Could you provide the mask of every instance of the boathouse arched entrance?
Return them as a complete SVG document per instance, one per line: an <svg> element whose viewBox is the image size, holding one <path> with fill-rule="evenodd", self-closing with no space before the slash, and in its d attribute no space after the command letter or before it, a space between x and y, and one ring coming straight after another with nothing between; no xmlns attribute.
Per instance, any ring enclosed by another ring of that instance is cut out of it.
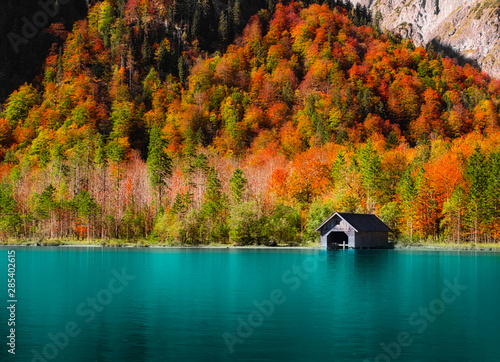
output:
<svg viewBox="0 0 500 362"><path fill-rule="evenodd" d="M328 249L337 248L344 248L348 247L348 236L345 232L339 231L331 231L327 236L327 247Z"/></svg>

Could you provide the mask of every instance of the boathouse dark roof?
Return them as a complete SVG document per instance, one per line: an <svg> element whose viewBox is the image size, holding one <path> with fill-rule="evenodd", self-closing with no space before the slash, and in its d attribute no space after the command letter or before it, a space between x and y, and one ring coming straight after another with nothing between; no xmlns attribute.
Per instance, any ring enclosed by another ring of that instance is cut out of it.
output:
<svg viewBox="0 0 500 362"><path fill-rule="evenodd" d="M336 212L331 216L322 224L315 230L318 231L331 219L336 215L337 215L343 219L348 223L358 232L368 231L373 232L392 232L392 230L374 214L364 214L346 213L342 213Z"/></svg>

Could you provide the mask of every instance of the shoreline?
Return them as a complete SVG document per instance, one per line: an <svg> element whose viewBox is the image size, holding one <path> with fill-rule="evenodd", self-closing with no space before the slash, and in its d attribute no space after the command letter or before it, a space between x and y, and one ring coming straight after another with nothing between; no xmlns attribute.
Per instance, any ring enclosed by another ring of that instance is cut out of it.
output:
<svg viewBox="0 0 500 362"><path fill-rule="evenodd" d="M33 243L26 242L22 243L1 243L0 248L25 247L38 247L42 248L47 247L76 248L97 248L120 249L139 249L143 248L160 249L215 249L254 250L324 250L319 245L303 246L289 246L285 245L271 246L256 245L242 246L228 245L224 244L218 245L160 245L138 244L116 244L108 243L104 244L98 243L49 243L45 244L41 243ZM476 252L492 252L500 253L500 245L496 244L477 245L459 244L397 244L391 244L391 248L381 250L409 250L430 251L453 251ZM382 249L370 249L373 250L380 250Z"/></svg>
<svg viewBox="0 0 500 362"><path fill-rule="evenodd" d="M158 245L111 245L89 244L70 244L50 245L23 243L18 244L0 244L0 248L21 247L46 248L50 247L61 248L90 248L95 249L99 248L114 249L232 249L236 250L245 249L279 250L322 250L320 246L244 246L222 245L219 246L215 245L204 245L192 246L186 245L182 246Z"/></svg>

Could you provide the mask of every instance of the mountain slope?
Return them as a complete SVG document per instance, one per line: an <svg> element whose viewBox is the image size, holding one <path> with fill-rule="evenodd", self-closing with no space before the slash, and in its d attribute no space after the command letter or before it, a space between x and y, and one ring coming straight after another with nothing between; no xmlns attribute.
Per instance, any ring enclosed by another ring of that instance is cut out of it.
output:
<svg viewBox="0 0 500 362"><path fill-rule="evenodd" d="M500 64L497 60L500 55L500 1L492 0L394 0L387 1L372 0L353 0L353 3L367 6L374 16L379 12L382 27L398 33L406 38L410 38L418 45L426 45L433 40L441 45L450 47L467 59L476 60L483 70L496 77L500 77Z"/></svg>
<svg viewBox="0 0 500 362"><path fill-rule="evenodd" d="M477 240L488 241L500 239L500 83L468 64L461 68L454 59L442 58L392 34L383 34L363 24L369 21L362 11L293 2L257 12L243 28L242 35L223 52L203 52L198 39L186 36L201 31L193 24L182 27L168 20L176 15L152 0L128 1L121 10L105 0L92 7L86 20L76 23L60 51L50 52L38 85L25 84L10 96L0 117L0 238L66 238L70 237L138 239L148 237L161 242L184 243L236 242L241 244L315 240L314 230L331 211L378 213L397 233L409 238L447 238L454 241ZM228 17L216 31L210 22L215 13L207 12L205 25L224 41L235 28L238 11L228 12Z"/></svg>
<svg viewBox="0 0 500 362"><path fill-rule="evenodd" d="M5 0L0 2L0 103L3 103L10 93L26 81L31 82L41 71L44 60L53 44L60 46L64 40L65 33L62 29L71 30L73 23L86 17L87 5L96 1L82 0L66 1L56 9L52 7L53 1ZM37 25L32 24L34 20ZM40 3L45 5L41 7Z"/></svg>

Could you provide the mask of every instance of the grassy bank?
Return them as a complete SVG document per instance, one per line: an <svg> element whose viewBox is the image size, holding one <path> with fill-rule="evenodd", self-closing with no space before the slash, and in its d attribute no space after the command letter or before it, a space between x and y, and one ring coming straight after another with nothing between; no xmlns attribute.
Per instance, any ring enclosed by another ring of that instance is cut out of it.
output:
<svg viewBox="0 0 500 362"><path fill-rule="evenodd" d="M458 243L447 242L427 241L419 241L415 242L403 241L394 242L395 249L411 249L434 250L466 250L489 251L496 251L500 252L500 243L479 243L475 244L470 242Z"/></svg>
<svg viewBox="0 0 500 362"><path fill-rule="evenodd" d="M64 246L97 247L182 247L239 248L320 248L319 242L306 242L299 244L278 244L274 246L258 245L242 245L218 243L202 244L185 244L161 242L156 240L142 239L135 241L128 241L119 239L99 240L53 239L40 241L18 240L4 240L0 242L0 245L9 246ZM467 242L461 243L441 242L422 240L424 241L417 241L400 240L391 242L395 249L404 250L404 249L427 250L462 250L491 251L500 252L500 244L496 243L480 243L476 244Z"/></svg>
<svg viewBox="0 0 500 362"><path fill-rule="evenodd" d="M261 247L265 248L284 247L311 248L319 248L319 242L306 242L299 244L279 244L271 246L261 245L240 245L220 243L200 244L186 244L162 242L156 240L142 239L134 241L128 241L119 239L99 240L86 240L68 239L54 239L39 241L19 240L12 239L8 240L1 240L0 245L9 246L69 246L118 247L219 247L223 248L232 247Z"/></svg>

